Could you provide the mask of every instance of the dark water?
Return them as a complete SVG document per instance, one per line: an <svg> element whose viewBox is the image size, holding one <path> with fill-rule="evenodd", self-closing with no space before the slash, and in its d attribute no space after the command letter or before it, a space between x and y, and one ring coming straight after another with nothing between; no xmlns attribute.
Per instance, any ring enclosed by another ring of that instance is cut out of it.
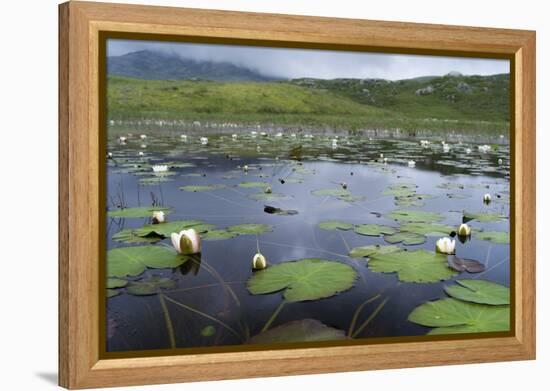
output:
<svg viewBox="0 0 550 391"><path fill-rule="evenodd" d="M427 148L421 148L417 140L398 140L340 139L334 150L328 138L257 137L240 136L237 142L226 136L209 136L209 144L203 147L194 136L183 142L178 135L149 136L145 142L134 136L124 145L119 145L114 138L108 143L115 159L108 164L108 207L113 210L122 203L127 207L151 205L152 200L173 208L168 220L198 219L221 228L242 223L261 223L273 225L273 231L259 235L259 247L271 265L287 261L315 257L346 263L360 273L354 287L335 296L321 300L286 304L271 327L290 321L310 318L346 332L357 307L367 299L380 293L388 302L358 337L365 338L424 335L431 329L408 322L407 317L414 308L427 301L446 297L443 287L453 281L421 284L399 282L395 274L372 273L367 267L367 260L347 257L348 248L373 244L387 244L382 237L361 236L351 231L326 231L318 228L317 223L328 220L339 220L356 224L375 223L398 227L398 222L382 217L386 213L400 208L440 212L445 218L441 223L458 227L462 219L462 211L491 211L508 215L509 181L508 177L509 147L501 143L496 152L480 153L475 143L452 143L450 152L444 152L437 139ZM237 337L203 315L167 302L178 348L241 344L246 337L258 334L282 300L281 293L254 296L248 293L245 283L252 275L251 263L257 246L255 235L242 235L228 240L203 241L201 268L186 264L177 269L149 270L134 280L150 275L170 277L177 281L177 287L164 292L167 297L222 321L238 332ZM108 351L120 351L169 348L170 344L165 319L158 296L131 296L123 291L120 295L107 299ZM486 263L487 271L477 274L461 273L454 278L481 278L509 286L509 246L473 239L464 244L457 241L457 255ZM418 193L432 195L422 207L400 207L395 205L393 196L382 194L388 185L396 183L415 183ZM110 239L120 229L150 224L150 218L127 219L107 218L107 249L130 246ZM246 197L263 189L234 187L244 181L264 181L272 183L273 193L284 193L289 198L273 201L257 201ZM170 168L169 181L151 185L140 185L140 179L153 177L150 165L164 162L193 163L196 167ZM338 187L340 182L346 182L351 193L367 197L363 201L347 202L331 197L312 196L311 190ZM180 185L223 184L228 188L195 193L179 190ZM494 231L509 231L508 219L495 223L470 222L473 227ZM264 204L298 211L298 215L284 216L264 213ZM411 250L423 248L433 252L437 238L429 236L423 245L404 246ZM379 304L379 300L366 305L359 317L358 324L366 319ZM484 193L502 196L488 205L482 203ZM437 187L444 183L461 184L465 189L453 190ZM212 336L202 336L201 332L207 325L216 328ZM236 293L236 300L221 283L220 278ZM406 166L409 159L417 161L414 169ZM247 174L238 167L246 164L250 168ZM302 144L299 156L292 150ZM291 183L293 178L301 178L303 183ZM451 199L448 194L466 196ZM384 165L380 153L389 160ZM278 178L287 178L282 185ZM162 241L170 246L170 239Z"/></svg>

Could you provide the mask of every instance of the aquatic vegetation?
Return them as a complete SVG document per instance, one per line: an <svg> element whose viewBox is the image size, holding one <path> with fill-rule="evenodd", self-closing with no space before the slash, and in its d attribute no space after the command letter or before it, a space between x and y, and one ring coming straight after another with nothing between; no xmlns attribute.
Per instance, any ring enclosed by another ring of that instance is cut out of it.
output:
<svg viewBox="0 0 550 391"><path fill-rule="evenodd" d="M396 233L396 229L392 227L378 224L360 224L362 225L357 225L353 227L354 231L358 234L367 236L371 236L390 235Z"/></svg>
<svg viewBox="0 0 550 391"><path fill-rule="evenodd" d="M454 276L456 272L448 267L446 256L421 249L413 251L395 251L383 253L376 253L370 257L368 264L369 269L375 272L390 273L397 273L397 276L400 281L421 283L436 282L448 279Z"/></svg>
<svg viewBox="0 0 550 391"><path fill-rule="evenodd" d="M396 220L401 222L416 223L425 223L436 222L442 220L443 218L442 216L436 213L432 212L421 211L415 210L395 210L387 215L388 218Z"/></svg>
<svg viewBox="0 0 550 391"><path fill-rule="evenodd" d="M252 267L254 270L258 270L265 269L267 266L267 262L265 256L264 256L260 253L256 253L253 258L252 263Z"/></svg>
<svg viewBox="0 0 550 391"><path fill-rule="evenodd" d="M254 344L269 344L280 343L303 342L329 341L346 339L347 337L343 331L325 325L317 320L311 319L304 319L302 320L289 322L259 334L251 338L247 343Z"/></svg>
<svg viewBox="0 0 550 391"><path fill-rule="evenodd" d="M356 247L350 250L349 255L350 257L357 258L369 257L381 254L385 254L399 251L403 250L399 247L394 245L370 245L368 246Z"/></svg>
<svg viewBox="0 0 550 391"><path fill-rule="evenodd" d="M480 232L475 235L476 238L480 240L487 240L497 244L509 244L509 233L507 232L483 231L485 232Z"/></svg>
<svg viewBox="0 0 550 391"><path fill-rule="evenodd" d="M392 244L401 243L405 245L418 245L424 243L426 240L425 236L423 235L412 232L401 231L390 235L385 235L384 238L385 241Z"/></svg>
<svg viewBox="0 0 550 391"><path fill-rule="evenodd" d="M479 273L485 270L485 266L483 264L476 260L459 257L453 254L448 256L447 259L449 267L455 270L460 272Z"/></svg>
<svg viewBox="0 0 550 391"><path fill-rule="evenodd" d="M332 231L337 229L344 230L349 230L353 228L354 228L353 224L348 223L339 221L332 220L330 221L326 221L322 222L317 225L320 229Z"/></svg>
<svg viewBox="0 0 550 391"><path fill-rule="evenodd" d="M459 227L457 231L457 234L460 236L465 237L470 235L471 233L471 229L469 225L465 223L462 223Z"/></svg>
<svg viewBox="0 0 550 391"><path fill-rule="evenodd" d="M211 191L215 190L224 189L226 186L222 184L212 184L208 185L188 185L180 187L179 189L182 190L190 192L196 192Z"/></svg>
<svg viewBox="0 0 550 391"><path fill-rule="evenodd" d="M496 213L487 212L487 213L483 212L479 212L477 213L464 211L463 214L463 221L466 222L473 220L477 220L479 222L496 222L501 220L506 219L506 217Z"/></svg>
<svg viewBox="0 0 550 391"><path fill-rule="evenodd" d="M117 218L137 218L150 217L153 213L158 211L162 211L167 214L170 213L170 208L161 206L153 206L149 207L141 207L125 208L107 211L107 215L110 217Z"/></svg>
<svg viewBox="0 0 550 391"><path fill-rule="evenodd" d="M490 203L492 198L490 194L488 193L486 193L483 197L484 204L485 203Z"/></svg>
<svg viewBox="0 0 550 391"><path fill-rule="evenodd" d="M242 224L228 227L226 231L233 232L238 234L245 235L260 234L272 231L273 227L269 225L265 224L254 224L250 223L248 224Z"/></svg>
<svg viewBox="0 0 550 391"><path fill-rule="evenodd" d="M295 261L284 262L270 267L255 274L248 280L247 285L249 292L255 295L272 293L283 291L283 296L288 302L315 300L332 296L351 288L354 284L357 274L352 267L338 262L315 258L308 258Z"/></svg>
<svg viewBox="0 0 550 391"><path fill-rule="evenodd" d="M129 294L139 296L154 295L158 293L161 289L166 289L173 288L177 285L175 281L169 278L164 278L157 276L152 276L147 278L135 281L131 281L127 284L126 288L126 292Z"/></svg>
<svg viewBox="0 0 550 391"><path fill-rule="evenodd" d="M171 234L171 238L172 244L178 254L186 255L197 254L201 252L201 239L199 233L195 229L191 228L189 229L180 231L179 234L175 232Z"/></svg>
<svg viewBox="0 0 550 391"><path fill-rule="evenodd" d="M454 254L455 252L456 245L456 241L447 237L443 237L443 238L438 239L436 243L436 251L443 254Z"/></svg>
<svg viewBox="0 0 550 391"><path fill-rule="evenodd" d="M483 304L498 305L506 305L510 304L510 292L509 288L489 281L483 280L463 279L465 280L456 280L458 285L449 285L445 287L445 292L450 295L450 296L460 300Z"/></svg>
<svg viewBox="0 0 550 391"><path fill-rule="evenodd" d="M152 217L152 223L154 224L158 224L163 223L167 220L166 219L164 211L154 211Z"/></svg>
<svg viewBox="0 0 550 391"><path fill-rule="evenodd" d="M186 262L188 258L180 256L174 251L168 248L159 246L138 246L134 247L125 247L112 249L107 252L107 277L114 277L138 276L148 268L153 268L158 269L165 268L176 267Z"/></svg>

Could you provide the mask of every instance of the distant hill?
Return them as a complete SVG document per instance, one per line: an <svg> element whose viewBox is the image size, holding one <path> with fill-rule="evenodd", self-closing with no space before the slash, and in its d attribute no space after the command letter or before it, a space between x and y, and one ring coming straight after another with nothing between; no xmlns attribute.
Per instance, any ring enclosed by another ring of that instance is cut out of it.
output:
<svg viewBox="0 0 550 391"><path fill-rule="evenodd" d="M109 76L120 76L151 80L172 80L195 79L205 79L223 81L265 81L274 80L276 79L264 76L259 73L252 70L225 62L196 61L182 58L175 54L166 53L144 50L129 53L118 56L109 56L107 59L107 71Z"/></svg>

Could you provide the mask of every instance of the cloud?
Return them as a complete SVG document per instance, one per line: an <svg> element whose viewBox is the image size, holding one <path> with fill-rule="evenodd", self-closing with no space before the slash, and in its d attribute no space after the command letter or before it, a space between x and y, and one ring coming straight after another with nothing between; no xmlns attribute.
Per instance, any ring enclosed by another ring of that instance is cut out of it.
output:
<svg viewBox="0 0 550 391"><path fill-rule="evenodd" d="M109 39L107 47L109 56L122 55L133 51L146 50L176 54L183 58L200 61L227 62L256 71L263 75L285 78L311 77L328 79L339 78L379 78L395 80L431 75L443 75L451 71L456 71L469 75L485 75L503 73L509 73L509 64L508 60L478 59L454 57L348 52L306 49L275 48L209 44L175 43L147 41Z"/></svg>

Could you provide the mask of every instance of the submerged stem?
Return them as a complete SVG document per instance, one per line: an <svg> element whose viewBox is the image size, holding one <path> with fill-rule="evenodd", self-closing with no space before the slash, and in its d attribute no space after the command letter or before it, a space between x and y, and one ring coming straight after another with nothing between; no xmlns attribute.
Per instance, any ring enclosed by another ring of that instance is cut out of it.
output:
<svg viewBox="0 0 550 391"><path fill-rule="evenodd" d="M232 328L228 325L222 321L214 317L194 308L186 305L171 298L165 295L165 299L170 302L181 307L186 309L194 313L202 316L217 323L242 340L244 338Z"/></svg>
<svg viewBox="0 0 550 391"><path fill-rule="evenodd" d="M286 300L283 300L278 306L271 316L265 324L262 329L261 332L263 332L267 331L273 322L281 311L284 306L287 302Z"/></svg>
<svg viewBox="0 0 550 391"><path fill-rule="evenodd" d="M371 322L385 305L389 299L390 298L386 298L383 302L378 305L377 307L372 313L361 325L351 336L351 338L354 338L364 330L367 325Z"/></svg>
<svg viewBox="0 0 550 391"><path fill-rule="evenodd" d="M358 306L352 318L352 320L349 327L347 335L350 336L353 334L353 331L359 315L362 310L364 307L366 305L377 299L381 296L381 293L378 293L378 294L368 299Z"/></svg>
<svg viewBox="0 0 550 391"><path fill-rule="evenodd" d="M169 312L164 299L164 295L160 292L159 291L158 295L161 306L166 324L167 329L170 342L170 346L172 349L176 348L176 344L174 331L173 326Z"/></svg>

